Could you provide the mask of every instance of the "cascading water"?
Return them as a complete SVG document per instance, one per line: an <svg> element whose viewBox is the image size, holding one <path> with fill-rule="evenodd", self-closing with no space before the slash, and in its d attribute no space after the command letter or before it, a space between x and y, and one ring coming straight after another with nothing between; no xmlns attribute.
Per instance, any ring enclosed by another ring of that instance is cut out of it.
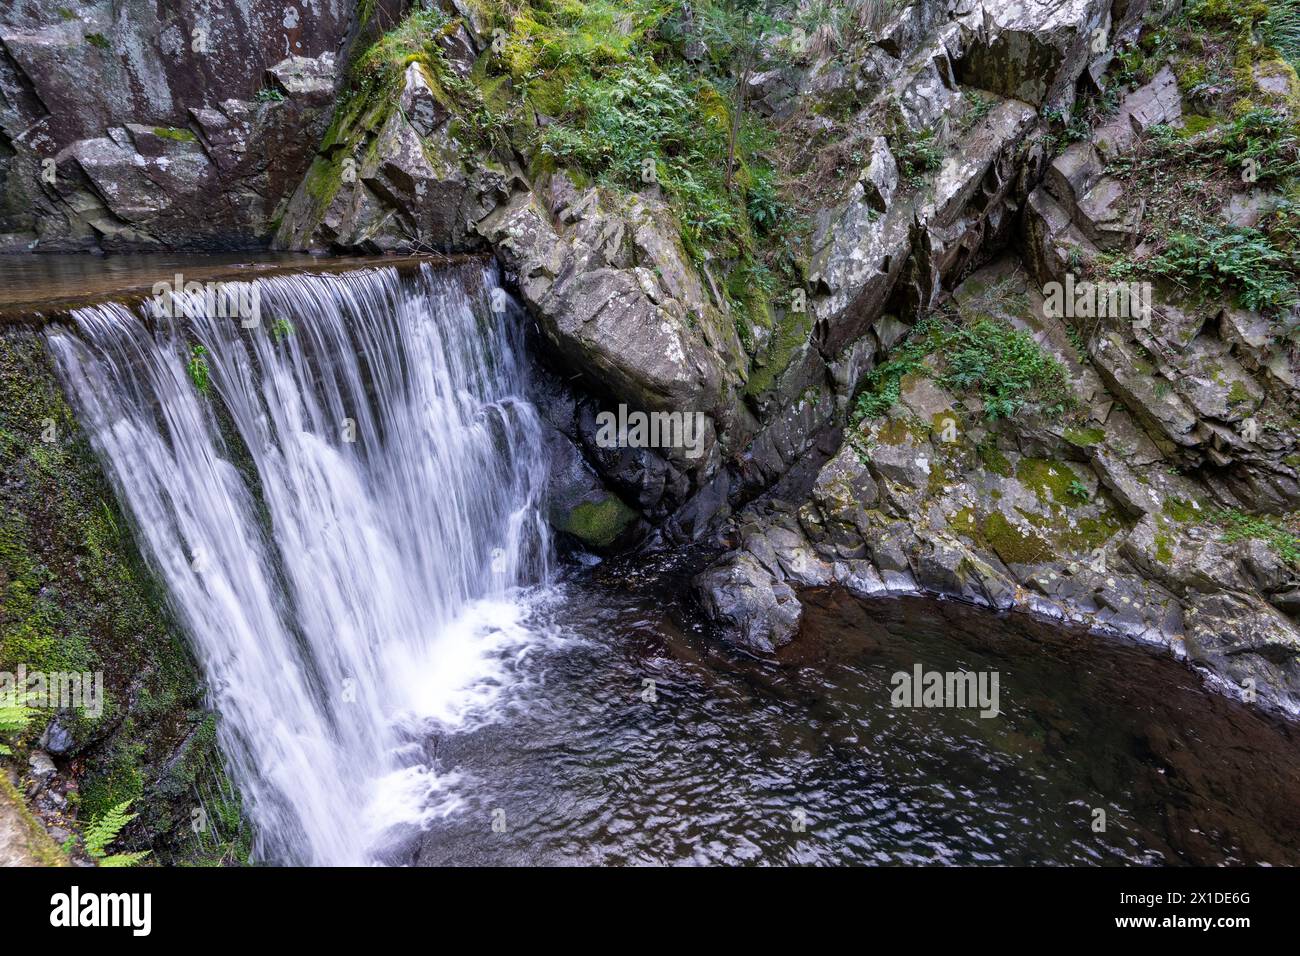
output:
<svg viewBox="0 0 1300 956"><path fill-rule="evenodd" d="M349 864L374 860L393 824L423 822L455 806L456 794L422 751L431 724L456 722L500 684L500 654L524 632L521 586L546 579L549 542L539 508L546 468L539 420L526 399L513 323L487 305L496 280L480 266L422 267L409 276L387 267L329 276L291 275L258 280L261 320L254 328L212 314L198 296L178 296L180 309L110 304L75 311L74 326L49 333L58 367L210 681L224 748L258 834L257 855L274 863Z"/></svg>

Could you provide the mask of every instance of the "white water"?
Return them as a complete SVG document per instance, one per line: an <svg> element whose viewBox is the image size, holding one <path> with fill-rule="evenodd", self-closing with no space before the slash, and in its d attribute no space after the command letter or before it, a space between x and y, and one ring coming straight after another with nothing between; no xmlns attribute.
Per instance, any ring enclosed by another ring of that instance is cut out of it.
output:
<svg viewBox="0 0 1300 956"><path fill-rule="evenodd" d="M394 827L418 825L457 807L454 775L439 777L419 743L434 725L454 725L490 701L504 680L501 656L528 639L521 586L547 578L548 538L539 510L546 465L536 412L526 400L510 324L486 306L495 279L474 266L438 271L424 265L416 276L381 268L330 276L293 275L260 280L261 325L202 315L197 297L176 321L146 303L137 313L115 303L76 311L74 328L50 333L56 363L203 667L220 718L221 742L256 828L258 857L275 863L352 864L372 862ZM188 367L196 345L206 350L210 394L201 394Z"/></svg>

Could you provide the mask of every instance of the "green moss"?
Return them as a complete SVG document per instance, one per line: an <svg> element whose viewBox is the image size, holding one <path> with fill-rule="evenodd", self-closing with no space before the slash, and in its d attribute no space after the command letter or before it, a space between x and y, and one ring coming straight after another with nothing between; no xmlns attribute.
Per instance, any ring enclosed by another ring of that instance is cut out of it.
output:
<svg viewBox="0 0 1300 956"><path fill-rule="evenodd" d="M0 490L0 669L11 671L24 664L29 671L104 671L105 710L99 718L77 713L70 718L83 819L129 797L139 797L140 818L132 831L165 862L187 859L182 842L189 831L176 821L188 811L191 795L165 793L160 782L195 726L212 715L204 709L202 680L165 607L163 594L138 552L110 488L59 387L41 339L29 330L7 329L0 333ZM221 764L213 743L204 744L218 777Z"/></svg>
<svg viewBox="0 0 1300 956"><path fill-rule="evenodd" d="M108 50L111 45L107 38L101 34L97 33L89 33L85 35L86 41L98 49L104 50Z"/></svg>
<svg viewBox="0 0 1300 956"><path fill-rule="evenodd" d="M812 326L812 315L808 312L788 312L778 321L768 347L762 357L761 364L757 362L751 371L745 389L745 395L752 397L759 397L774 387L780 376L790 365L798 351L806 342Z"/></svg>
<svg viewBox="0 0 1300 956"><path fill-rule="evenodd" d="M1205 517L1206 513L1193 506L1193 504L1177 497L1169 497L1162 503L1162 513L1178 523L1189 523L1201 520Z"/></svg>
<svg viewBox="0 0 1300 956"><path fill-rule="evenodd" d="M187 129L174 127L162 127L153 127L153 132L155 136L177 142L193 142L197 141L197 136L191 131Z"/></svg>
<svg viewBox="0 0 1300 956"><path fill-rule="evenodd" d="M1241 380L1234 380L1228 394L1228 399L1230 403L1238 404L1249 403L1251 400L1251 395Z"/></svg>
<svg viewBox="0 0 1300 956"><path fill-rule="evenodd" d="M940 495L945 491L945 486L949 479L948 468L943 461L931 459L927 482L927 494L932 497Z"/></svg>
<svg viewBox="0 0 1300 956"><path fill-rule="evenodd" d="M1067 427L1062 434L1066 441L1080 447L1090 447L1100 444L1105 438L1104 429L1095 426L1083 428Z"/></svg>
<svg viewBox="0 0 1300 956"><path fill-rule="evenodd" d="M1077 476L1067 463L1035 458L1021 458L1016 467L1016 476L1018 480L1032 490L1041 502L1061 506L1071 506L1079 503L1071 490L1071 483L1077 480Z"/></svg>
<svg viewBox="0 0 1300 956"><path fill-rule="evenodd" d="M994 473L1003 477L1010 477L1013 473L1012 465L1008 458L1001 452L997 446L996 440L993 436L989 436L977 446L977 452L985 467Z"/></svg>
<svg viewBox="0 0 1300 956"><path fill-rule="evenodd" d="M981 525L973 508L964 507L953 514L948 520L949 527L956 533L972 536L980 535Z"/></svg>
<svg viewBox="0 0 1300 956"><path fill-rule="evenodd" d="M927 429L913 420L901 415L886 419L875 431L875 441L881 444L893 446L904 444L920 444L928 441Z"/></svg>
<svg viewBox="0 0 1300 956"><path fill-rule="evenodd" d="M598 502L583 502L572 509L561 526L561 530L570 533L585 543L599 548L610 547L630 523L636 519L636 513L616 497L612 495Z"/></svg>
<svg viewBox="0 0 1300 956"><path fill-rule="evenodd" d="M1191 138L1212 128L1218 123L1214 118L1193 113L1185 115L1180 133L1184 138Z"/></svg>
<svg viewBox="0 0 1300 956"><path fill-rule="evenodd" d="M1053 547L1036 533L1018 527L1000 512L994 511L986 517L982 529L985 540L1000 559L1007 563L1027 564L1040 562L1049 559L1053 553Z"/></svg>
<svg viewBox="0 0 1300 956"><path fill-rule="evenodd" d="M1155 557L1161 564L1168 565L1173 559L1169 535L1163 531L1159 531L1154 535L1155 551Z"/></svg>

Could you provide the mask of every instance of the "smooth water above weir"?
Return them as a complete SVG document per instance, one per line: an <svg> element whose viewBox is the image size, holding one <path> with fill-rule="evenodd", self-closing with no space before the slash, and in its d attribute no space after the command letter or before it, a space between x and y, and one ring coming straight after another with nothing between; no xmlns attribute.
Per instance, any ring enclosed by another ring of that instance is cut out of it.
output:
<svg viewBox="0 0 1300 956"><path fill-rule="evenodd" d="M436 271L426 264L410 275L384 267L334 276L289 275L259 281L261 321L251 329L188 301L172 320L150 301L137 314L115 303L77 310L73 327L49 335L56 363L210 681L225 750L257 831L259 859L329 865L368 862L394 826L421 826L459 801L454 781L434 773L420 746L433 726L454 726L492 696L501 647L523 640L518 587L546 579L549 544L538 509L545 470L537 416L527 401L510 325L487 301L496 280L480 264Z"/></svg>

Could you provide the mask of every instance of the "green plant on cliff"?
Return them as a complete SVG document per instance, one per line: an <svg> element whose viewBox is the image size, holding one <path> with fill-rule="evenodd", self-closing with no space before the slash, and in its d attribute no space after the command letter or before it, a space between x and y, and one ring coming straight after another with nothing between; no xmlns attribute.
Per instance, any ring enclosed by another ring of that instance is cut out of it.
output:
<svg viewBox="0 0 1300 956"><path fill-rule="evenodd" d="M928 128L915 134L907 132L905 127L900 127L898 131L891 135L890 144L899 167L901 176L912 187L918 186L926 173L934 171L940 167L943 157L943 149L936 141L934 132Z"/></svg>
<svg viewBox="0 0 1300 956"><path fill-rule="evenodd" d="M106 848L115 841L123 828L136 818L137 814L127 813L131 802L127 800L111 808L91 822L83 831L82 838L87 855L100 866L122 868L135 866L149 855L149 851L141 851L109 855Z"/></svg>
<svg viewBox="0 0 1300 956"><path fill-rule="evenodd" d="M977 391L984 403L986 416L991 419L1010 417L1031 401L1036 401L1048 414L1059 415L1072 405L1067 373L1059 361L1044 351L1031 335L993 318L983 318L954 330L942 344L942 357L947 369L939 381L944 387L959 391Z"/></svg>
<svg viewBox="0 0 1300 956"><path fill-rule="evenodd" d="M1224 529L1223 540L1229 542L1247 539L1263 540L1283 561L1300 567L1300 538L1292 528L1277 520L1236 510L1222 510L1211 514L1210 519ZM1293 515L1290 522L1293 526L1296 520Z"/></svg>
<svg viewBox="0 0 1300 956"><path fill-rule="evenodd" d="M535 107L555 119L537 132L536 147L549 161L610 185L638 191L661 186L680 222L683 242L695 259L745 259L754 253L755 233L773 233L786 214L770 165L761 155L770 140L759 121L750 118L743 93L763 36L772 27L758 3L704 4L698 9L701 28L710 48L704 70L678 59L673 43L678 3L639 1L627 4L534 3L512 20L500 59Z"/></svg>
<svg viewBox="0 0 1300 956"><path fill-rule="evenodd" d="M1262 21L1260 31L1261 39L1289 61L1294 66L1300 69L1300 0L1269 0L1266 13Z"/></svg>
<svg viewBox="0 0 1300 956"><path fill-rule="evenodd" d="M1233 170L1250 168L1255 182L1270 183L1285 179L1300 172L1300 135L1292 118L1282 111L1269 107L1251 106L1225 126L1219 135L1215 150Z"/></svg>
<svg viewBox="0 0 1300 956"><path fill-rule="evenodd" d="M1254 310L1269 310L1287 307L1297 302L1297 263L1271 243L1268 236L1255 228L1233 228L1211 223L1184 221L1184 229L1170 235L1164 249L1141 264L1146 271L1213 295L1235 292L1244 307Z"/></svg>
<svg viewBox="0 0 1300 956"><path fill-rule="evenodd" d="M34 712L22 700L12 697L0 697L0 737L9 737L23 732L31 722ZM6 745L0 742L0 755L12 755L12 750Z"/></svg>
<svg viewBox="0 0 1300 956"><path fill-rule="evenodd" d="M996 318L986 317L961 322L938 314L917 324L904 342L893 350L888 360L868 374L855 406L855 419L878 417L888 411L899 399L902 381L909 374L927 374L948 391L976 396L983 403L985 416L991 420L1011 417L1031 402L1038 404L1048 415L1060 415L1074 405L1065 368L1056 358L1044 352L1032 336Z"/></svg>
<svg viewBox="0 0 1300 956"><path fill-rule="evenodd" d="M187 372L196 389L205 396L209 393L210 385L210 370L206 359L207 349L201 345L194 345L191 350L191 355L186 367Z"/></svg>

